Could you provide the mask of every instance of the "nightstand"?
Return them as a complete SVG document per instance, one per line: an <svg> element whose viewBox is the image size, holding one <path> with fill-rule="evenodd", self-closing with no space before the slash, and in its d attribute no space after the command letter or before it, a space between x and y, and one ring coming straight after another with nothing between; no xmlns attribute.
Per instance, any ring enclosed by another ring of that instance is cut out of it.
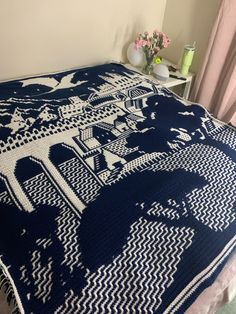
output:
<svg viewBox="0 0 236 314"><path fill-rule="evenodd" d="M183 77L187 80L177 79L179 78L173 78L169 77L167 81L161 81L156 78L152 75L147 75L147 76L161 84L163 86L169 88L174 87L179 85L183 85L183 92L181 96L186 99L188 99L194 74L189 72L190 73L186 76L183 76L179 71L173 72L170 71L170 74L179 77ZM133 66L129 64L125 64L126 67L130 69L138 72L143 74L140 68L133 67ZM171 65L171 64L168 60L162 59L162 63L164 64Z"/></svg>

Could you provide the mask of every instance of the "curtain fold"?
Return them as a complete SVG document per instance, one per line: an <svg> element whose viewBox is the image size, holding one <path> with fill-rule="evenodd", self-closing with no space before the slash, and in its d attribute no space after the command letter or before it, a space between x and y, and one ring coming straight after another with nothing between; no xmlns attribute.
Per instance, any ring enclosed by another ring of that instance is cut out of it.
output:
<svg viewBox="0 0 236 314"><path fill-rule="evenodd" d="M236 0L222 0L216 20L212 30L205 58L201 69L196 79L191 95L191 100L203 104L216 117L226 122L230 122L236 126Z"/></svg>

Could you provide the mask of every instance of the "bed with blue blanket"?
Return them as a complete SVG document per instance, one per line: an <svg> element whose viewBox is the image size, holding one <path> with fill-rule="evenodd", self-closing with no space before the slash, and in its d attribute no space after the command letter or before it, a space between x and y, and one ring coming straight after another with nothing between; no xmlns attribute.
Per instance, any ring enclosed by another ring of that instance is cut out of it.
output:
<svg viewBox="0 0 236 314"><path fill-rule="evenodd" d="M216 120L200 105L187 103L150 79L119 64L112 63L104 65L0 83L0 281L7 291L8 298L15 300L14 313L55 314L83 314L184 313L206 287L211 285L234 252L236 244L236 129Z"/></svg>

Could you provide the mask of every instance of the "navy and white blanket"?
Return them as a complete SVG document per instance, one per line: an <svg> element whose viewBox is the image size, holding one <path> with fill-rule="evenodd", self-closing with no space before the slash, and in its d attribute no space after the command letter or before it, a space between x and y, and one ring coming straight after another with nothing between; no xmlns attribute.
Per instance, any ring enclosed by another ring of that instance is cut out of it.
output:
<svg viewBox="0 0 236 314"><path fill-rule="evenodd" d="M236 244L236 130L214 119L199 105L186 103L153 81L118 64L108 64L100 66L8 82L0 84L0 251L2 272L8 277L10 295L14 293L19 308L14 313L57 314L183 313L204 289L212 283L233 252Z"/></svg>

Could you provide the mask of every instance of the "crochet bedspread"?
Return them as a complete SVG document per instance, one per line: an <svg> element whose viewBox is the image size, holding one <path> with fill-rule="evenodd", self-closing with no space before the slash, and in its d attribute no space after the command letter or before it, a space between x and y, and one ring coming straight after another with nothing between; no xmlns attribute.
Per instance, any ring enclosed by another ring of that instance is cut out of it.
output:
<svg viewBox="0 0 236 314"><path fill-rule="evenodd" d="M187 103L153 81L118 64L111 64L13 81L0 84L0 245L1 269L9 281L9 295L15 295L17 306L15 313L55 314L120 313L183 313L204 289L212 283L234 250L236 243L236 174L235 170L236 154L236 130L214 119L200 105Z"/></svg>

